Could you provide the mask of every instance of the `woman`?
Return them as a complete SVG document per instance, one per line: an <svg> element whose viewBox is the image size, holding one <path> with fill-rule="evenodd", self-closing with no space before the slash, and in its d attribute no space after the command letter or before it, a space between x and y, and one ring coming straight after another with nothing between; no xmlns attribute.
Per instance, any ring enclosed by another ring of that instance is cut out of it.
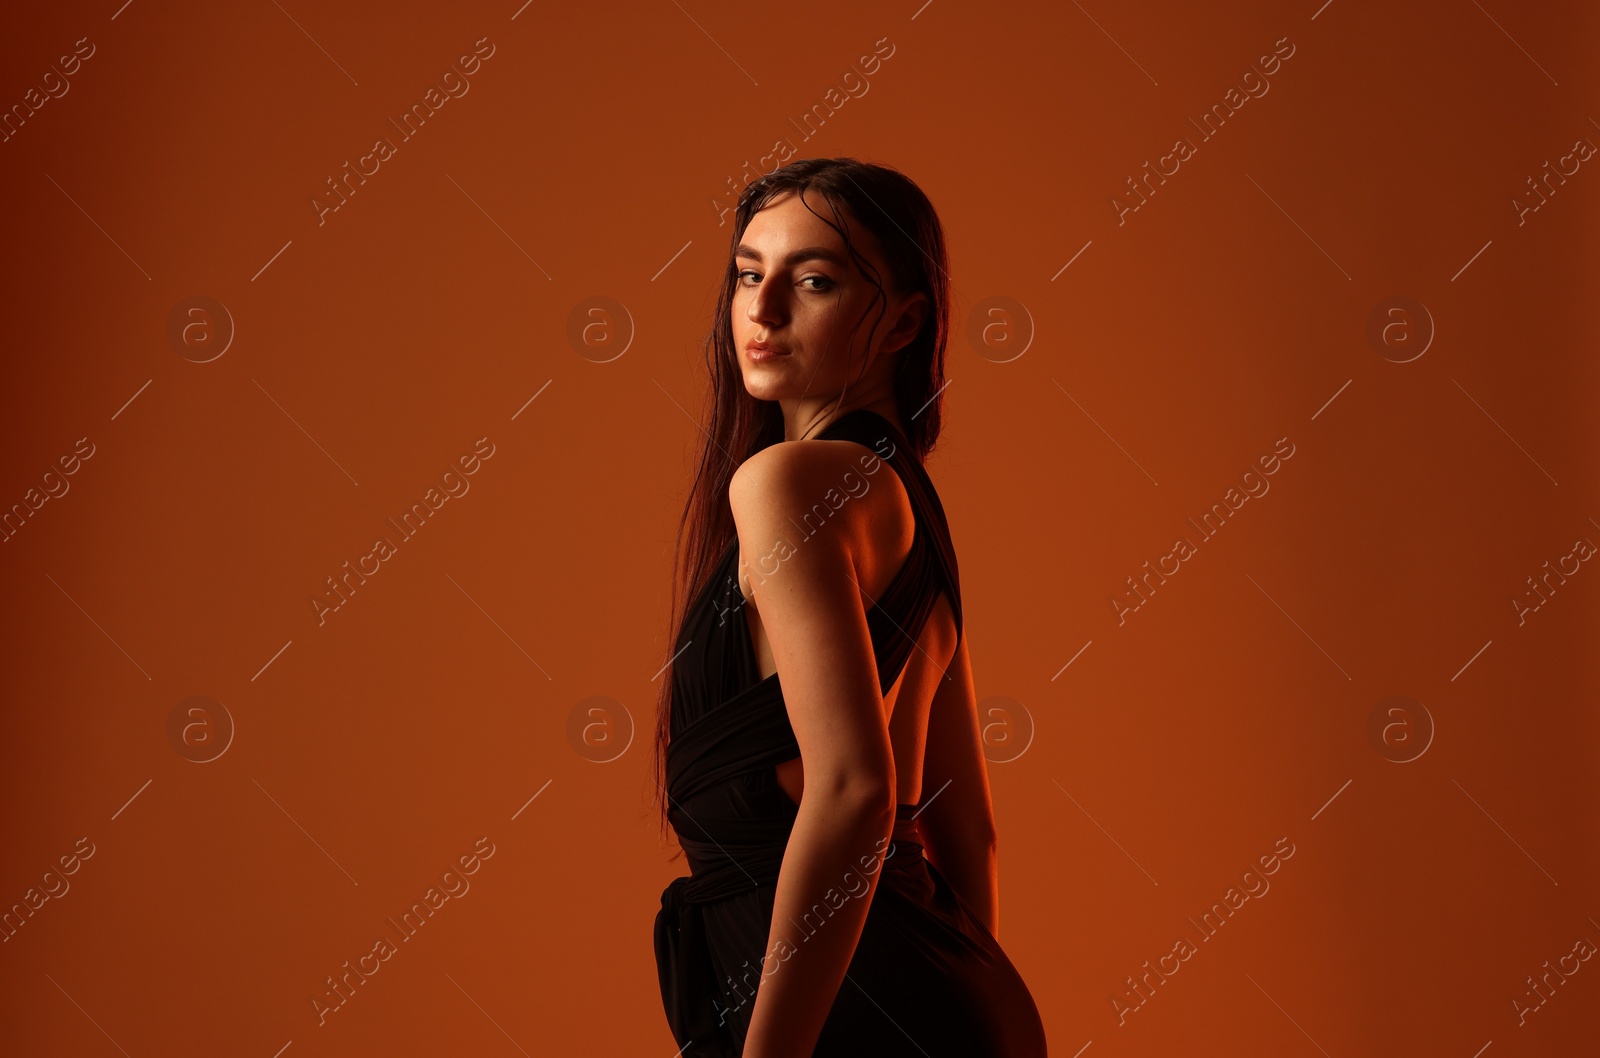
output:
<svg viewBox="0 0 1600 1058"><path fill-rule="evenodd" d="M1044 1056L1045 1036L1033 998L998 944L994 827L962 620L956 561L942 507L922 463L939 434L949 290L942 230L929 201L913 183L892 169L845 159L807 159L753 181L740 198L715 324L707 340L712 410L685 516L687 570L674 585L674 655L660 694L656 747L663 824L672 823L693 872L668 886L654 927L663 1004L682 1055L759 1058ZM679 612L677 588L694 600Z"/></svg>

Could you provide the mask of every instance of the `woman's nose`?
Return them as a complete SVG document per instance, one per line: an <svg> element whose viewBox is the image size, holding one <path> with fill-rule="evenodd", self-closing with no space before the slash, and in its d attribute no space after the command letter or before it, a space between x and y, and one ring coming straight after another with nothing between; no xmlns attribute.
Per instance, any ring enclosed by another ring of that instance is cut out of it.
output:
<svg viewBox="0 0 1600 1058"><path fill-rule="evenodd" d="M776 325L781 323L784 309L781 294L764 282L756 288L747 308L747 318L753 323Z"/></svg>

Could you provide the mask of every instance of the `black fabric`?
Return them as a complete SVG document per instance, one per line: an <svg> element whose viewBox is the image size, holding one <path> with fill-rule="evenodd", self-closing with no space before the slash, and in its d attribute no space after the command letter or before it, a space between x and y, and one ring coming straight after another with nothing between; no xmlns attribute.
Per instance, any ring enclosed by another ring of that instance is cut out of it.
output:
<svg viewBox="0 0 1600 1058"><path fill-rule="evenodd" d="M761 680L737 579L738 542L736 537L687 616L675 650L667 772L668 815L692 873L674 880L663 893L653 935L664 1010L683 1058L741 1056L769 934L778 875L798 808L777 783L775 765L800 756L776 673ZM913 805L901 805L862 934L814 1052L815 1058L984 1056L1035 1058L1047 1053L1042 1023L1032 996L997 941L923 855ZM959 634L963 628L957 567L945 515L931 480L904 436L880 414L858 408L831 422L818 436L856 441L877 453L905 485L916 520L913 547L903 566L867 614L883 693L894 687L941 592L949 599Z"/></svg>

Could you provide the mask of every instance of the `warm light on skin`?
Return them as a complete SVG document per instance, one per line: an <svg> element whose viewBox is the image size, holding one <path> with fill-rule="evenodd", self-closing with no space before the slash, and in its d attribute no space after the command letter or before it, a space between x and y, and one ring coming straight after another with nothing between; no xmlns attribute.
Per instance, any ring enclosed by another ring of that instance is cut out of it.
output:
<svg viewBox="0 0 1600 1058"><path fill-rule="evenodd" d="M809 190L804 201L794 192L782 194L752 217L735 256L736 278L731 307L731 330L745 387L755 399L779 402L784 416L786 441L811 436L832 415L842 392L845 408L870 407L903 429L896 408L893 385L895 354L916 336L927 310L927 297L920 292L896 297L877 238L840 209L854 248L876 271L888 304L884 306L877 288L852 258L839 234L811 209L832 219L833 211L825 197ZM789 354L753 363L745 346L762 339ZM881 308L884 313L868 346L868 335Z"/></svg>

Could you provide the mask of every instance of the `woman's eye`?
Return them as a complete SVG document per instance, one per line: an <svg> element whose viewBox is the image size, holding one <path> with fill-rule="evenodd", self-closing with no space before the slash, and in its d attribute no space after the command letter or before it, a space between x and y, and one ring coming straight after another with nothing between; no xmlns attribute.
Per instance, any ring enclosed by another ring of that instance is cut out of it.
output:
<svg viewBox="0 0 1600 1058"><path fill-rule="evenodd" d="M800 280L801 283L814 283L818 285L807 288L814 292L821 292L829 290L835 286L831 278L821 275L807 276ZM761 278L760 274L752 270L740 270L736 275L736 280L742 282L748 277L753 277L757 285Z"/></svg>

